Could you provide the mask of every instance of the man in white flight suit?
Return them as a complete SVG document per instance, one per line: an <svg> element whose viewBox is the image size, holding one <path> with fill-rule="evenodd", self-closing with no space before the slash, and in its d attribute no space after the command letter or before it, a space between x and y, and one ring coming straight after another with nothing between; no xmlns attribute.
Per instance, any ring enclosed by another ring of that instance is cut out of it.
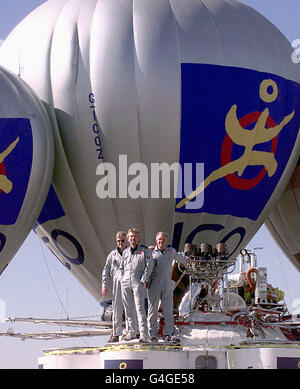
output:
<svg viewBox="0 0 300 389"><path fill-rule="evenodd" d="M130 246L124 251L121 269L122 274L121 279L122 295L126 318L128 326L128 333L124 339L125 341L137 338L136 337L136 332L134 328L134 313L136 308L140 337L139 342L146 342L148 337L146 312L145 307L146 289L148 285L148 281L153 269L153 264L152 253L147 247L140 244L140 234L138 230L134 228L130 228L127 234L127 238Z"/></svg>
<svg viewBox="0 0 300 389"><path fill-rule="evenodd" d="M113 332L111 337L108 342L118 342L119 338L122 334L122 326L123 306L121 290L120 275L120 267L122 260L122 255L127 246L126 236L126 232L120 230L116 235L117 248L112 251L108 256L102 275L102 294L103 296L107 295L107 291L109 283L112 279L113 283L112 288L112 305L113 313L112 317L113 327Z"/></svg>
<svg viewBox="0 0 300 389"><path fill-rule="evenodd" d="M150 277L148 292L148 301L149 305L148 312L148 319L149 335L152 342L157 342L157 318L159 301L161 301L161 305L165 321L164 330L164 339L171 340L175 330L173 312L173 293L172 270L173 259L184 265L187 263L186 258L182 253L178 253L173 247L167 245L168 243L168 235L164 232L159 232L156 236L156 246L152 254L155 264L154 269Z"/></svg>

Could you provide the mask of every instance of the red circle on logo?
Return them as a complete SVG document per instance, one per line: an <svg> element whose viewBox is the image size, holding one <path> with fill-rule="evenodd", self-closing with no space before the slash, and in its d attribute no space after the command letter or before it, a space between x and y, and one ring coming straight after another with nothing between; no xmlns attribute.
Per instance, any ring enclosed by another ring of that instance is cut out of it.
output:
<svg viewBox="0 0 300 389"><path fill-rule="evenodd" d="M225 177L229 184L235 189L248 190L253 188L261 182L267 172L266 168L264 166L257 176L251 179L245 179L238 177L236 173L229 174ZM223 142L221 153L221 165L223 166L227 164L232 161L231 157L233 144L234 144L229 135L226 135ZM247 114L240 119L239 120L240 125L245 129L253 123L257 122L262 112L253 112L248 114ZM276 153L277 146L278 142L278 138L276 137L272 139L272 144L270 152L274 154ZM267 128L275 127L277 125L272 118L268 116L266 123Z"/></svg>
<svg viewBox="0 0 300 389"><path fill-rule="evenodd" d="M6 170L5 166L3 162L1 162L0 165L0 175L2 175L6 176ZM0 189L0 195L2 192L1 187Z"/></svg>

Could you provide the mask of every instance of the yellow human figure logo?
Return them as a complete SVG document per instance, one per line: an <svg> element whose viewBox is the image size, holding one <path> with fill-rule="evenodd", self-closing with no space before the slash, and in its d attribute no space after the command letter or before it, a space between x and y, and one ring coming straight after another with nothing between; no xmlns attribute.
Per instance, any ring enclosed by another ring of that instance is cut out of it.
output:
<svg viewBox="0 0 300 389"><path fill-rule="evenodd" d="M267 142L276 137L287 123L294 117L295 111L284 117L280 124L271 128L266 128L266 124L269 114L269 109L267 108L262 112L253 130L250 131L243 128L240 124L236 113L237 109L237 105L233 105L230 109L225 120L225 128L228 135L235 144L245 147L244 154L238 159L227 164L212 172L200 185L196 190L192 192L184 199L177 204L176 208L180 208L199 194L212 182L231 174L237 172L240 177L242 175L247 166L252 166L263 165L266 169L269 177L273 176L277 169L277 162L272 152L254 151L253 147L258 144ZM265 80L261 83L260 90L260 96L262 100L269 103L277 99L278 91L276 83L272 80ZM271 86L273 89L273 93L269 94L266 89Z"/></svg>
<svg viewBox="0 0 300 389"><path fill-rule="evenodd" d="M0 175L0 190L1 190L6 193L6 194L11 192L13 187L13 183L4 175ZM7 156L11 153L16 146L19 141L19 136L15 141L10 144L7 149L0 153L0 163L2 163Z"/></svg>

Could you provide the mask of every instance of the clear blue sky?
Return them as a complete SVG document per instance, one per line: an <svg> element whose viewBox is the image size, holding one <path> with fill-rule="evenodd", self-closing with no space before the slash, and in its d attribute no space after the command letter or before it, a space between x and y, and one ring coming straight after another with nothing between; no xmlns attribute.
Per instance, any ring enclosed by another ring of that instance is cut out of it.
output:
<svg viewBox="0 0 300 389"><path fill-rule="evenodd" d="M7 317L30 317L65 318L67 310L70 317L81 317L100 314L97 303L48 250L43 246L32 231L0 279L0 299L5 300L7 311ZM266 229L262 227L247 247L251 250L255 247L264 247L264 250L259 251L259 265L268 267L268 282L285 291L287 303L290 307L293 300L300 297L300 273L291 265L272 239ZM32 340L24 341L12 338L0 337L0 368L37 368L37 357L43 356L43 349L70 346L98 346L103 344L106 339L105 337L49 341L36 341ZM291 42L295 39L300 39L300 0L244 0L245 3L258 10L282 31ZM0 0L0 39L4 39L14 27L20 21L32 10L45 1L33 0ZM6 332L9 327L13 327L15 332L50 330L56 329L48 326L5 324L0 324L0 332Z"/></svg>

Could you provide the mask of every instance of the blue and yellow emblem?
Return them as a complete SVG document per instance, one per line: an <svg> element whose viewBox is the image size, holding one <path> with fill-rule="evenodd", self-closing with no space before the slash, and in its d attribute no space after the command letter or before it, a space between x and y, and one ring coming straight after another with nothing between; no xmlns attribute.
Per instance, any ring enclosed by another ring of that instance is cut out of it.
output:
<svg viewBox="0 0 300 389"><path fill-rule="evenodd" d="M298 357L277 357L277 369L300 369L300 358Z"/></svg>
<svg viewBox="0 0 300 389"><path fill-rule="evenodd" d="M10 225L15 224L23 204L29 181L31 171L33 155L33 145L31 125L29 119L15 118L10 119L0 118L0 210L0 225Z"/></svg>
<svg viewBox="0 0 300 389"><path fill-rule="evenodd" d="M137 360L132 359L128 360L105 360L104 363L104 369L118 369L122 370L129 369L143 369L143 360Z"/></svg>
<svg viewBox="0 0 300 389"><path fill-rule="evenodd" d="M183 196L176 202L176 212L189 213L206 212L212 214L224 214L256 220L272 195L286 167L295 144L299 129L300 119L300 85L275 75L246 69L214 65L196 64L182 64L182 108L180 162L182 166L186 163L204 163L204 180L199 184L193 176L193 191L186 193L182 190ZM205 191L204 204L199 210L186 206Z"/></svg>

